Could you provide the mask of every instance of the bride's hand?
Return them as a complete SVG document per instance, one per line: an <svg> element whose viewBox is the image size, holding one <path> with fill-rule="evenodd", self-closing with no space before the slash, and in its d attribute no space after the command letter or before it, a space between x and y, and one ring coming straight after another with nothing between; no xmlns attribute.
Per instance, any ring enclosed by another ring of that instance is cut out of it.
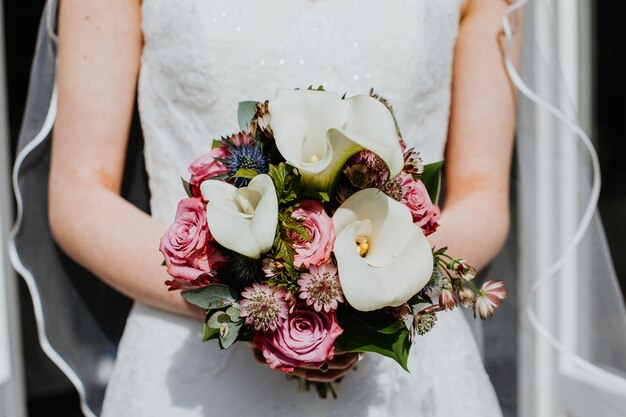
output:
<svg viewBox="0 0 626 417"><path fill-rule="evenodd" d="M296 368L291 375L301 377L313 382L332 382L346 375L355 365L359 361L360 353L336 353L333 359L328 362L328 367L326 371L323 371L317 368ZM259 349L253 348L254 355L257 361L263 364L267 364L265 359L262 353Z"/></svg>

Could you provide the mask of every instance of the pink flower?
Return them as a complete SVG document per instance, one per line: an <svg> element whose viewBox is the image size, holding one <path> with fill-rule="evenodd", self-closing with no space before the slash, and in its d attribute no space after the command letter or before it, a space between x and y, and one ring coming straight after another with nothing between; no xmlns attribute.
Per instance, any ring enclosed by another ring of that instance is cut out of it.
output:
<svg viewBox="0 0 626 417"><path fill-rule="evenodd" d="M484 283L481 288L479 295L475 301L474 310L474 316L478 316L482 319L493 316L494 310L500 306L502 301L508 297L508 294L504 282L497 280L491 280Z"/></svg>
<svg viewBox="0 0 626 417"><path fill-rule="evenodd" d="M249 133L245 132L240 132L235 134L234 134L227 137L227 140L234 146L238 148L249 144L253 142L253 138Z"/></svg>
<svg viewBox="0 0 626 417"><path fill-rule="evenodd" d="M265 274L265 278L271 278L280 274L284 267L283 263L270 257L267 257L262 260L262 269Z"/></svg>
<svg viewBox="0 0 626 417"><path fill-rule="evenodd" d="M459 274L460 278L466 281L473 280L476 276L477 272L475 268L465 260L461 259L454 262L455 271Z"/></svg>
<svg viewBox="0 0 626 417"><path fill-rule="evenodd" d="M246 318L245 321L248 326L253 328L257 331L261 331L276 330L278 326L282 324L287 317L288 313L288 305L285 300L286 294L285 290L263 284L254 283L251 287L246 287L241 295L245 298L238 303L243 307L241 315Z"/></svg>
<svg viewBox="0 0 626 417"><path fill-rule="evenodd" d="M192 162L188 169L191 175L190 183L194 189L198 189L202 182L215 176L227 174L228 170L224 164L215 158L222 159L227 156L227 150L225 146L219 146Z"/></svg>
<svg viewBox="0 0 626 417"><path fill-rule="evenodd" d="M475 291L468 287L464 287L458 291L458 295L460 303L465 307L469 307L470 306L474 303L476 299L476 296Z"/></svg>
<svg viewBox="0 0 626 417"><path fill-rule="evenodd" d="M344 168L344 172L352 185L360 189L373 187L374 188L380 188L389 177L389 171L385 162L376 154L368 150L363 150L350 159Z"/></svg>
<svg viewBox="0 0 626 417"><path fill-rule="evenodd" d="M321 203L315 200L304 200L292 211L292 217L300 221L308 233L311 239L307 241L306 239L291 232L290 238L294 241L292 245L296 253L294 257L294 265L298 268L302 265L308 268L312 264L320 264L330 259L335 240L334 230L331 218L326 214Z"/></svg>
<svg viewBox="0 0 626 417"><path fill-rule="evenodd" d="M456 305L456 300L453 292L449 289L444 287L440 292L438 302L440 306L446 310L453 310Z"/></svg>
<svg viewBox="0 0 626 417"><path fill-rule="evenodd" d="M414 223L423 229L425 235L429 235L437 229L438 225L437 221L440 217L440 210L438 206L432 203L426 187L422 181L414 179L412 175L404 174L401 182L402 190L402 195L401 202L409 208L412 214Z"/></svg>
<svg viewBox="0 0 626 417"><path fill-rule="evenodd" d="M186 198L179 202L174 222L165 233L160 242L160 250L164 256L168 274L174 278L189 281L197 280L202 274L211 274L214 269L215 265L225 260L221 253L208 243L210 236L206 220L206 207L200 198Z"/></svg>
<svg viewBox="0 0 626 417"><path fill-rule="evenodd" d="M254 333L254 343L262 352L267 362L271 368L291 372L297 367L307 366L320 367L328 360L332 359L334 355L334 342L343 331L338 323L334 312L316 312L301 303L275 331L270 333Z"/></svg>
<svg viewBox="0 0 626 417"><path fill-rule="evenodd" d="M310 266L309 273L301 273L301 279L296 282L300 287L300 298L306 300L307 305L312 306L318 312L323 310L326 312L337 309L339 303L344 302L343 295L337 274L337 269L335 265L331 263L327 263L318 266L314 265Z"/></svg>

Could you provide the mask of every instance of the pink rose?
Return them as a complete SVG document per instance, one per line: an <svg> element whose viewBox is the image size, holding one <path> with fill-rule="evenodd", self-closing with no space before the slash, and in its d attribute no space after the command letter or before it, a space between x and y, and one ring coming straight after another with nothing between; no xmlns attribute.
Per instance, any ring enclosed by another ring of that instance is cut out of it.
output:
<svg viewBox="0 0 626 417"><path fill-rule="evenodd" d="M200 184L204 181L215 176L227 174L228 171L225 165L214 158L224 159L227 155L227 150L225 146L220 146L215 148L209 153L202 156L192 162L188 169L191 175L190 183L194 189L199 189Z"/></svg>
<svg viewBox="0 0 626 417"><path fill-rule="evenodd" d="M327 361L332 359L334 355L334 342L344 330L339 326L334 312L317 312L301 303L274 332L255 333L254 342L261 351L270 367L274 369L279 369L286 372L291 372L297 367L307 366L320 367Z"/></svg>
<svg viewBox="0 0 626 417"><path fill-rule="evenodd" d="M311 264L315 265L327 261L330 257L335 241L335 236L331 218L326 213L321 203L315 200L304 200L292 211L292 217L302 221L301 223L305 228L311 238L310 242L294 233L291 233L290 237L293 241L293 247L296 253L294 257L294 266L299 267L303 264L307 269Z"/></svg>
<svg viewBox="0 0 626 417"><path fill-rule="evenodd" d="M179 202L174 223L169 228L161 239L160 250L164 256L168 274L174 278L189 281L195 280L204 274L208 274L213 271L215 264L225 261L223 257L217 249L207 242L211 239L206 219L206 207L200 198L186 198Z"/></svg>
<svg viewBox="0 0 626 417"><path fill-rule="evenodd" d="M438 225L437 221L440 217L440 210L438 206L432 203L426 187L422 181L414 179L412 175L407 174L402 177L401 185L402 189L402 195L401 202L407 206L410 210L415 224L419 226L423 230L425 235L429 235L437 229Z"/></svg>

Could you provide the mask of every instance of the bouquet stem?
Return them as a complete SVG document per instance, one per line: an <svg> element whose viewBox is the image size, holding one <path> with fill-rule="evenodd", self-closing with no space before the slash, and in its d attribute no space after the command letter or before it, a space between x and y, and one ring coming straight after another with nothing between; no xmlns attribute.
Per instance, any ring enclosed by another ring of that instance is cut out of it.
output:
<svg viewBox="0 0 626 417"><path fill-rule="evenodd" d="M319 397L323 399L329 398L328 397L329 392L333 399L337 399L337 394L334 386L332 382L313 382L301 377L287 375L287 379L297 379L298 383L298 388L299 392L307 392L311 390L311 387L314 387L317 392ZM335 382L340 382L340 379Z"/></svg>

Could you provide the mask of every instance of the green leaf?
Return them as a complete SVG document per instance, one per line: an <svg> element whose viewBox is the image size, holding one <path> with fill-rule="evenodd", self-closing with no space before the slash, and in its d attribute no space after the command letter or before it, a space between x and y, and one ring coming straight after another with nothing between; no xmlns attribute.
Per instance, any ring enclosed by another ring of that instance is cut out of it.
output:
<svg viewBox="0 0 626 417"><path fill-rule="evenodd" d="M191 189L191 184L181 177L181 180L185 191L188 196L189 197L193 197L193 195Z"/></svg>
<svg viewBox="0 0 626 417"><path fill-rule="evenodd" d="M233 304L237 299L237 294L233 289L225 285L217 284L213 284L208 286L197 289L187 290L182 292L183 297L190 303L207 310L225 307Z"/></svg>
<svg viewBox="0 0 626 417"><path fill-rule="evenodd" d="M447 246L440 248L436 250L433 250L433 256L436 257L445 254L448 249Z"/></svg>
<svg viewBox="0 0 626 417"><path fill-rule="evenodd" d="M242 178L251 179L260 174L256 171L257 170L245 168L241 168L232 176Z"/></svg>
<svg viewBox="0 0 626 417"><path fill-rule="evenodd" d="M228 314L232 322L233 321L234 322L239 320L241 316L241 311L235 307L233 306L231 306L226 309L226 314Z"/></svg>
<svg viewBox="0 0 626 417"><path fill-rule="evenodd" d="M420 175L420 179L425 185L428 191L430 197L433 203L437 204L439 197L441 185L441 175L444 161L437 162L425 165L423 173Z"/></svg>
<svg viewBox="0 0 626 417"><path fill-rule="evenodd" d="M239 103L238 108L238 121L239 127L241 131L247 131L250 125L252 120L256 113L256 109L257 101L244 101Z"/></svg>
<svg viewBox="0 0 626 417"><path fill-rule="evenodd" d="M403 323L398 322L403 326L393 333L391 328L386 326L379 329L374 329L375 325L371 323L366 324L362 319L354 317L350 317L339 321L344 331L334 345L343 352L374 352L388 357L393 359L404 369L408 372L408 357L411 345L409 338L409 331Z"/></svg>
<svg viewBox="0 0 626 417"><path fill-rule="evenodd" d="M204 325L204 329L203 338L202 340L206 342L206 341L215 339L219 338L219 329L214 328L210 327L205 321Z"/></svg>
<svg viewBox="0 0 626 417"><path fill-rule="evenodd" d="M223 349L227 349L236 341L240 331L242 327L243 321L239 321L235 322L228 322L228 331L225 337L220 336L220 347Z"/></svg>
<svg viewBox="0 0 626 417"><path fill-rule="evenodd" d="M218 148L218 147L222 146L223 142L220 140L213 140L212 143L212 149Z"/></svg>
<svg viewBox="0 0 626 417"><path fill-rule="evenodd" d="M279 213L279 231L285 239L289 236L290 232L294 232L300 237L307 241L311 241L311 237L308 231L304 226L301 221L292 217L293 206Z"/></svg>
<svg viewBox="0 0 626 417"><path fill-rule="evenodd" d="M269 169L269 175L273 180L276 191L280 201L282 194L284 190L287 174L287 165L281 162L278 166L270 164Z"/></svg>

